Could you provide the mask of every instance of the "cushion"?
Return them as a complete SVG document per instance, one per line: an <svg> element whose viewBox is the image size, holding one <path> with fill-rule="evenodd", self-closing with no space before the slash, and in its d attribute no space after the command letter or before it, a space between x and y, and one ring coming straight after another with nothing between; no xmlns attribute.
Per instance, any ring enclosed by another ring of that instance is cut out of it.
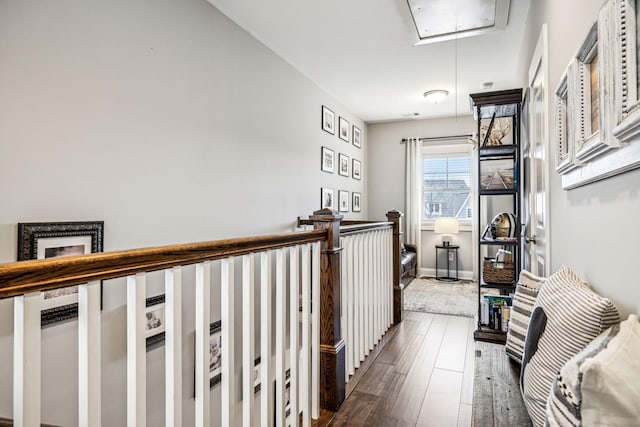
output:
<svg viewBox="0 0 640 427"><path fill-rule="evenodd" d="M566 362L585 348L587 344L608 328L619 322L619 314L611 301L596 294L571 270L563 266L560 270L549 277L539 291L532 314L526 337L522 366L521 384L524 402L534 426L543 426L546 414L546 404L553 382L561 368Z"/></svg>
<svg viewBox="0 0 640 427"><path fill-rule="evenodd" d="M609 329L595 339L581 352L566 363L553 383L553 388L547 403L547 421L550 426L572 426L589 425L624 426L636 424L640 418L640 361L637 357L640 352L640 324L636 315L630 315L626 321Z"/></svg>
<svg viewBox="0 0 640 427"><path fill-rule="evenodd" d="M540 288L546 279L537 276L523 269L520 273L513 301L508 330L506 339L505 350L508 356L520 363L521 363L523 354L526 335L534 305Z"/></svg>

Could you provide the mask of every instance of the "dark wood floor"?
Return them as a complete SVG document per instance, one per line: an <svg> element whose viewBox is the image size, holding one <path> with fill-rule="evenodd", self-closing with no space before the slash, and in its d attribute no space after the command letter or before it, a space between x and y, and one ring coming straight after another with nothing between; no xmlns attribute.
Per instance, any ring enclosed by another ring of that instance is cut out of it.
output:
<svg viewBox="0 0 640 427"><path fill-rule="evenodd" d="M355 384L349 384L353 390L332 421L331 426L391 426L395 427L414 426L470 426L472 411L474 364L473 318L413 312L405 312L405 318L363 377Z"/></svg>

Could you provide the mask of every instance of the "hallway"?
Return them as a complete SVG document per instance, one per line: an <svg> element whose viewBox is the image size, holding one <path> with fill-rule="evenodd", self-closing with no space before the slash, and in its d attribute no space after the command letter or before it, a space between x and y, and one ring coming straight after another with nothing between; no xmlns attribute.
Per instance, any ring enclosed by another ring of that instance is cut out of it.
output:
<svg viewBox="0 0 640 427"><path fill-rule="evenodd" d="M474 367L474 343L473 338L474 318L405 311L404 321L343 405L330 425L335 426L471 426Z"/></svg>

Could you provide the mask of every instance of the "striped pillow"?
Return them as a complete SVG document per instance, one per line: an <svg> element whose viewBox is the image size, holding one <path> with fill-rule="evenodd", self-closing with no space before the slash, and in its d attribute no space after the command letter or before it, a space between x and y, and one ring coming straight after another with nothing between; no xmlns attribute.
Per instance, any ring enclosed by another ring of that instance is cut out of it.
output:
<svg viewBox="0 0 640 427"><path fill-rule="evenodd" d="M534 426L544 426L547 399L551 391L553 382L561 368L567 361L585 348L588 343L609 327L619 322L619 313L609 299L601 297L592 291L569 268L562 266L560 270L549 277L539 291L531 318L526 338L522 367L521 384L524 402Z"/></svg>
<svg viewBox="0 0 640 427"><path fill-rule="evenodd" d="M523 269L520 274L514 297L506 340L505 350L508 356L520 363L522 362L525 340L531 315L539 290L545 279L537 276Z"/></svg>

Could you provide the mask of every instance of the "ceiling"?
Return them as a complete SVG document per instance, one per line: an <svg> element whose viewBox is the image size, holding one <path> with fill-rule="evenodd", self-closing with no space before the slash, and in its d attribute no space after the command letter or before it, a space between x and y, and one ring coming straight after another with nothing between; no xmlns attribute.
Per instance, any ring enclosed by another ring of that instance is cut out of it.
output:
<svg viewBox="0 0 640 427"><path fill-rule="evenodd" d="M506 29L493 31L482 35L414 46L419 40L406 0L270 0L266 1L246 0L208 0L211 4L334 97L359 118L369 123L417 118L432 118L470 114L469 94L491 90L511 89L519 86L517 72L518 52L522 41L530 0L511 0ZM429 104L422 94L431 89L446 89L451 94L439 104ZM485 82L494 82L491 89L482 88Z"/></svg>

